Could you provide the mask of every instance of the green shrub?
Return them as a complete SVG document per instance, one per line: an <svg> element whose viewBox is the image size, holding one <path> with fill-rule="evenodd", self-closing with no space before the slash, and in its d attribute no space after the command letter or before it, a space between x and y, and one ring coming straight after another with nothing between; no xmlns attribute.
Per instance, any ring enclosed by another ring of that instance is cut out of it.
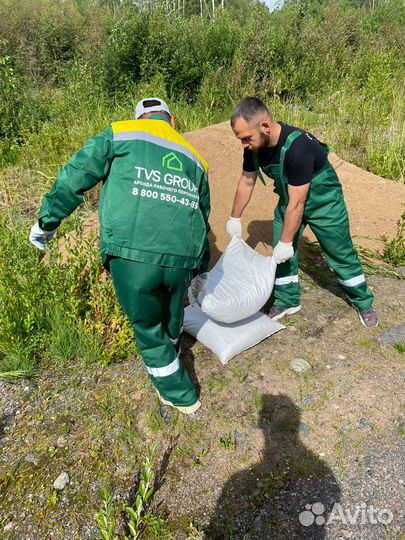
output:
<svg viewBox="0 0 405 540"><path fill-rule="evenodd" d="M202 40L205 22L198 18L194 18L190 20L185 19L179 15L174 14L169 17L163 10L158 10L149 17L147 29L148 35L148 40L142 55L142 67L141 74L142 78L148 79L158 74L162 75L165 81L168 95L173 98L179 94L192 98L195 94L203 78L205 64L204 60L205 52L202 46Z"/></svg>
<svg viewBox="0 0 405 540"><path fill-rule="evenodd" d="M105 92L111 98L118 94L123 95L130 89L132 85L140 80L141 71L141 67L143 56L148 54L148 45L149 37L148 20L147 15L136 8L132 7L123 13L121 17L113 25L107 38L102 48L99 66L101 72L100 89L102 93Z"/></svg>
<svg viewBox="0 0 405 540"><path fill-rule="evenodd" d="M8 54L13 54L18 61L18 67L25 77L32 79L37 83L48 82L59 84L63 82L69 63L80 54L80 45L87 31L87 22L81 14L76 3L72 1L64 2L54 2L50 0L0 0L0 35L8 44ZM97 15L97 9L91 16Z"/></svg>
<svg viewBox="0 0 405 540"><path fill-rule="evenodd" d="M404 177L403 89L398 93L405 64L403 57L405 13L399 0L376 1L372 11L364 4L339 0L288 2L274 12L250 0L234 0L213 17L205 8L201 19L198 4L185 4L183 9L168 12L168 5L159 3L147 9L123 3L46 0L0 0L0 35L2 39L0 97L0 163L20 164L54 177L58 168L93 134L103 129L109 121L132 116L135 102L151 88L167 98L178 119L178 129L193 129L228 118L232 107L243 95L252 94L276 104L283 117L300 120L309 111L315 112L308 127L319 126L334 149L350 160L379 174L398 179Z"/></svg>

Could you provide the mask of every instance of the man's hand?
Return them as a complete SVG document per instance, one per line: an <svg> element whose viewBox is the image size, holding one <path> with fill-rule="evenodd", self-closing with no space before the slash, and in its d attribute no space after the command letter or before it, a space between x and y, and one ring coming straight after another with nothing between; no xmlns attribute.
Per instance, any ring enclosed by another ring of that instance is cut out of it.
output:
<svg viewBox="0 0 405 540"><path fill-rule="evenodd" d="M46 231L40 228L38 222L32 226L30 234L29 239L32 244L42 251L46 249L46 243L52 240L56 232L56 229L52 231Z"/></svg>
<svg viewBox="0 0 405 540"><path fill-rule="evenodd" d="M226 228L226 229L228 233L231 237L232 239L234 236L241 237L242 237L242 229L241 218L238 218L230 217L227 223Z"/></svg>
<svg viewBox="0 0 405 540"><path fill-rule="evenodd" d="M293 257L294 253L294 248L293 250L292 242L290 243L286 243L279 241L281 242L278 242L273 251L273 256L277 264L279 264L285 262Z"/></svg>

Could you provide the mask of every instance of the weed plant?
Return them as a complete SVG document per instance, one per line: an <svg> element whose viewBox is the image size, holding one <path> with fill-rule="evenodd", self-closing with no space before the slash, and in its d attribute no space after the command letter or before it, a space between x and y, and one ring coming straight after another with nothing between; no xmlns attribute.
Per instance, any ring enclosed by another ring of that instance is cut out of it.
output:
<svg viewBox="0 0 405 540"><path fill-rule="evenodd" d="M108 491L104 491L102 507L96 516L100 536L102 540L139 540L142 538L158 538L162 540L169 540L173 538L165 523L164 519L160 513L152 510L152 502L155 489L155 471L157 455L157 446L149 445L143 460L140 473L140 481L134 505L125 507L126 515L126 525L130 535L119 536L115 534L116 526L113 501Z"/></svg>
<svg viewBox="0 0 405 540"><path fill-rule="evenodd" d="M401 266L405 266L405 210L400 219L397 223L397 233L395 237L391 239L384 237L384 246L383 257L385 261L397 267Z"/></svg>

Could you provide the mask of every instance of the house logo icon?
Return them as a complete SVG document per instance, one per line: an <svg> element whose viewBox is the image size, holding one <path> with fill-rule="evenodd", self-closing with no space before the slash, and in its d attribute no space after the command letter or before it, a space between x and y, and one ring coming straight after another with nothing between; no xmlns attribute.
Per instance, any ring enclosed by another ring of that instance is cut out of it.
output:
<svg viewBox="0 0 405 540"><path fill-rule="evenodd" d="M171 152L167 154L162 158L162 167L178 172L182 172L183 170L183 165L179 158L176 156L174 152Z"/></svg>

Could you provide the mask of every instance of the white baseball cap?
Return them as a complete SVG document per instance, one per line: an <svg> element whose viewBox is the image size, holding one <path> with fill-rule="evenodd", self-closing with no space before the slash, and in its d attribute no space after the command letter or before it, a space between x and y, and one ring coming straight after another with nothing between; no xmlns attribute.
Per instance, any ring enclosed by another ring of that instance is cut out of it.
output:
<svg viewBox="0 0 405 540"><path fill-rule="evenodd" d="M162 99L155 97L148 97L150 98L145 98L139 101L136 106L135 113L135 119L139 119L143 114L151 112L156 112L163 111L171 116L171 113L166 103Z"/></svg>

